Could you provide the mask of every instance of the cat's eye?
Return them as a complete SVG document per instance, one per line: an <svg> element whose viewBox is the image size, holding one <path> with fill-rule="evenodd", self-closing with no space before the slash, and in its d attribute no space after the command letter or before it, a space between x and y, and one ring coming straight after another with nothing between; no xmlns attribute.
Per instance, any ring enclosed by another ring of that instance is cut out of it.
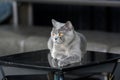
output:
<svg viewBox="0 0 120 80"><path fill-rule="evenodd" d="M53 36L55 36L54 32L52 35Z"/></svg>
<svg viewBox="0 0 120 80"><path fill-rule="evenodd" d="M59 36L62 37L63 35L63 33L59 33Z"/></svg>

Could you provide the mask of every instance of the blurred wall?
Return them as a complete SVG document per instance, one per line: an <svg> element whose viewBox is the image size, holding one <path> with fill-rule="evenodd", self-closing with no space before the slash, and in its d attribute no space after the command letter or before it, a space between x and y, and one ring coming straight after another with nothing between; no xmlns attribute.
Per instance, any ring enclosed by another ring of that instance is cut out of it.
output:
<svg viewBox="0 0 120 80"><path fill-rule="evenodd" d="M53 18L59 21L64 22L68 20L72 21L72 22L75 27L75 29L90 30L97 30L111 32L120 32L120 8L118 7L107 7L91 6L87 6L71 5L63 5L47 4L34 4L33 7L33 14L34 18L33 16L34 25L51 25L51 19Z"/></svg>

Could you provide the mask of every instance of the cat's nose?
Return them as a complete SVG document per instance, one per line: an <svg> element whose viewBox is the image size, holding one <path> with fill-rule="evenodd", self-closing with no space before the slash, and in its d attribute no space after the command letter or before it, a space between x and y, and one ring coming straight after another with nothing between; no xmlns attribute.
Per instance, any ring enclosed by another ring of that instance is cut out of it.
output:
<svg viewBox="0 0 120 80"><path fill-rule="evenodd" d="M54 39L57 40L57 38Z"/></svg>

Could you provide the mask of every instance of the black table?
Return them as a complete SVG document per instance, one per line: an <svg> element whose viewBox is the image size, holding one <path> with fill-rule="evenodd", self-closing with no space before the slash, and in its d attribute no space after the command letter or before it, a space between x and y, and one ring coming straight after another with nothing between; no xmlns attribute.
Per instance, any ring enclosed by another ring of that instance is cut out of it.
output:
<svg viewBox="0 0 120 80"><path fill-rule="evenodd" d="M88 74L99 73L104 73L102 72L110 73L114 76L114 80L119 80L120 76L120 65L119 63L120 55L118 54L105 53L97 52L88 51L87 54L84 59L85 59L85 63L81 65L65 67L63 68L54 68L50 67L48 61L47 56L49 52L49 50L42 50L38 51L28 52L17 54L11 55L0 57L0 65L1 72L0 70L0 75L2 75L2 80L5 76L16 75L25 75L30 74L30 75L47 74L49 72L54 72L55 78L54 76L54 80L64 80L64 78L65 76L71 74L77 75L73 73L75 72L79 73L78 74L76 74L81 76L83 73L84 75L90 73ZM112 77L111 75L110 77Z"/></svg>

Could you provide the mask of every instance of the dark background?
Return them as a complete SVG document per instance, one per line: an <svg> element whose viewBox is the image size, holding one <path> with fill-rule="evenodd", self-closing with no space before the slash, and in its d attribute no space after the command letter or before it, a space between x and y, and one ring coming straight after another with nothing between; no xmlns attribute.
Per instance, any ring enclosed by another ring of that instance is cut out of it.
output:
<svg viewBox="0 0 120 80"><path fill-rule="evenodd" d="M89 6L70 5L62 5L56 4L58 5L52 4L33 4L33 11L34 9L33 13L34 19L33 17L34 25L40 25L49 26L53 25L51 23L51 19L53 18L61 22L65 22L69 20L72 22L76 30L80 29L81 30L97 30L109 32L114 32L119 33L120 31L120 8L118 7L111 7Z"/></svg>

